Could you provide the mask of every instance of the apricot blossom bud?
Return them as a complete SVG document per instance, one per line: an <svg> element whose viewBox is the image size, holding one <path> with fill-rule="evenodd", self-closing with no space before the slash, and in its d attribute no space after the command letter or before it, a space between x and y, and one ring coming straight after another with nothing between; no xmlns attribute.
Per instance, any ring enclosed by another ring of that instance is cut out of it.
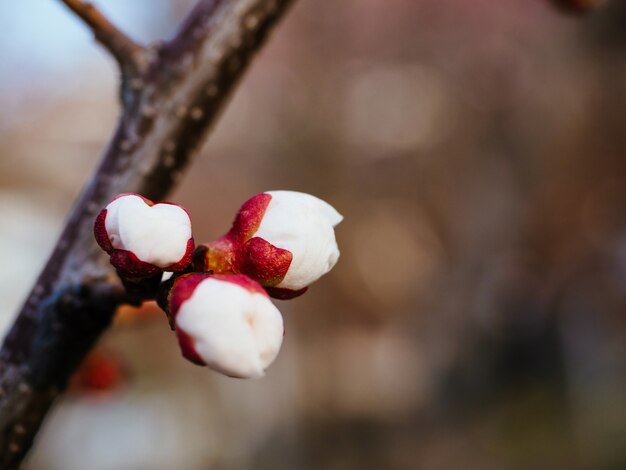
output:
<svg viewBox="0 0 626 470"><path fill-rule="evenodd" d="M155 203L139 195L130 193L120 195L107 205L96 218L94 229L95 238L100 247L109 254L111 263L122 275L133 278L140 278L155 275L164 271L182 271L190 264L194 247L190 218L185 209L178 205L164 202Z"/></svg>
<svg viewBox="0 0 626 470"><path fill-rule="evenodd" d="M273 297L286 299L300 295L314 282L333 268L340 256L333 228L344 219L331 205L312 195L291 191L271 191L255 195L242 205L229 232L221 238L197 249L194 261L196 270L243 273L262 284Z"/></svg>
<svg viewBox="0 0 626 470"><path fill-rule="evenodd" d="M195 364L204 365L227 376L239 378L255 378L262 377L266 368L275 360L281 346L284 332L282 316L277 308L273 305L264 289L256 282L243 275L214 275L206 273L190 273L177 278L173 284L167 299L169 315L173 321L183 356Z"/></svg>

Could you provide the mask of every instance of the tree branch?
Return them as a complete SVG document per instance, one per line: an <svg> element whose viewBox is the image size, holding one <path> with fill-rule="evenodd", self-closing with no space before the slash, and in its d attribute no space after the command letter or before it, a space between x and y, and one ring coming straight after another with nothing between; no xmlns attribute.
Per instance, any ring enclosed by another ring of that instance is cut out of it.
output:
<svg viewBox="0 0 626 470"><path fill-rule="evenodd" d="M97 41L105 47L117 61L121 69L124 74L134 74L141 70L144 66L145 61L143 59L146 51L145 48L137 44L114 25L92 4L81 0L61 0L64 4L76 14L92 31Z"/></svg>
<svg viewBox="0 0 626 470"><path fill-rule="evenodd" d="M179 180L183 170L201 143L254 54L262 45L269 31L284 13L292 0L200 0L174 39L155 50L155 58L131 80L133 94L126 104L113 137L99 166L73 208L54 251L19 314L0 351L0 469L17 468L30 447L36 433L51 404L64 388L73 371L110 322L117 305L135 300L125 295L108 261L94 241L92 232L94 217L113 197L122 192L138 192L153 200L162 200ZM126 60L129 44L113 33L100 40L119 59ZM111 24L97 15L85 21L102 25ZM85 6L80 1L64 0L75 12L71 5Z"/></svg>

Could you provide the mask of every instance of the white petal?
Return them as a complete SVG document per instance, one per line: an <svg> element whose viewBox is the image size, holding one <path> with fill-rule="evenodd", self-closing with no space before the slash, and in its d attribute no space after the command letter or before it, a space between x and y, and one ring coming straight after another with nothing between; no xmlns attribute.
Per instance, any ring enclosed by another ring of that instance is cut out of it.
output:
<svg viewBox="0 0 626 470"><path fill-rule="evenodd" d="M187 213L181 207L170 204L156 204L152 206L148 206L141 197L134 195L127 195L116 199L107 206L105 226L113 248L131 251L142 261L161 267L165 267L176 263L182 259L187 249L187 244L191 236L191 222Z"/></svg>
<svg viewBox="0 0 626 470"><path fill-rule="evenodd" d="M262 294L251 292L235 283L209 278L199 284L190 298L183 303L176 317L176 327L191 337L197 353L209 367L232 377L255 378L263 376L265 370L275 359L282 343L283 333L283 323L281 314L268 298Z"/></svg>
<svg viewBox="0 0 626 470"><path fill-rule="evenodd" d="M277 247L288 250L292 253L293 259L285 278L279 283L278 287L296 290L301 289L311 284L332 269L336 263L340 254L337 245L333 227L342 220L342 216L329 204L311 195L290 191L272 191L267 193L272 197L257 231L253 236L262 238Z"/></svg>
<svg viewBox="0 0 626 470"><path fill-rule="evenodd" d="M268 191L265 193L271 195L274 199L299 201L303 204L307 205L312 209L321 212L326 217L333 227L339 224L343 220L343 216L331 205L325 201L307 193L283 190L279 190L277 191Z"/></svg>

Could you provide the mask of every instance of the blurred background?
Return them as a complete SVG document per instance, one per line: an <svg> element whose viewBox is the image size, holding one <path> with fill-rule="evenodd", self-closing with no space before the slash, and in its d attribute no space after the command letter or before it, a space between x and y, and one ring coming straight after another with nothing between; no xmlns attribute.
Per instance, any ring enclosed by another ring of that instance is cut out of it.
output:
<svg viewBox="0 0 626 470"><path fill-rule="evenodd" d="M164 315L149 303L140 309L124 308L46 422L26 469L626 469L626 1L614 0L587 16L564 14L546 0L299 0L250 69L218 125L172 198L191 209L197 241L212 240L226 231L238 206L252 194L276 188L310 192L332 203L346 218L336 231L342 254L336 269L294 302L278 302L286 321L286 339L279 358L261 381L228 379L183 361ZM0 2L0 238L0 316L4 332L50 252L69 208L103 151L118 114L116 65L60 2L51 0ZM135 39L148 42L170 36L194 2L190 0L101 0L96 3Z"/></svg>

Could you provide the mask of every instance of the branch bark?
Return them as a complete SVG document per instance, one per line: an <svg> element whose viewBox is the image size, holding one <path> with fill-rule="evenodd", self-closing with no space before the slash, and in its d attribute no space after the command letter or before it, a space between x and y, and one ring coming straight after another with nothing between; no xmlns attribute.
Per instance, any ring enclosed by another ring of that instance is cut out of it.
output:
<svg viewBox="0 0 626 470"><path fill-rule="evenodd" d="M122 303L137 301L125 293L92 235L93 220L100 208L121 192L138 192L153 200L162 200L177 182L255 53L263 45L268 33L285 12L293 0L200 0L172 40L148 49L133 45L100 14L91 9L82 11L83 1L63 0L94 29L97 39L111 51L122 67L137 51L145 51L145 65L133 70L133 76L123 76L121 87L124 106L117 128L99 166L79 197L68 219L55 249L22 308L0 351L0 468L17 468L27 452L50 406L63 390L73 371L109 324L116 308Z"/></svg>

